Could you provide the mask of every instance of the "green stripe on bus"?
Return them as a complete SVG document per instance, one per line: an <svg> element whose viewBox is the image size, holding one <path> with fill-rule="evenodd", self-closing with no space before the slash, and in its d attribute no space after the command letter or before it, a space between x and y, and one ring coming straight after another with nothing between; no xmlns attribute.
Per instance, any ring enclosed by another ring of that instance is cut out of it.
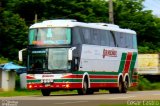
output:
<svg viewBox="0 0 160 106"><path fill-rule="evenodd" d="M54 82L82 82L82 79L55 79Z"/></svg>
<svg viewBox="0 0 160 106"><path fill-rule="evenodd" d="M90 82L117 82L117 79L90 79Z"/></svg>
<svg viewBox="0 0 160 106"><path fill-rule="evenodd" d="M27 80L27 83L36 83L41 82L41 80Z"/></svg>
<svg viewBox="0 0 160 106"><path fill-rule="evenodd" d="M125 62L127 55L127 53L122 53L122 55L119 68L118 72L121 73L122 73L123 69L124 71Z"/></svg>
<svg viewBox="0 0 160 106"><path fill-rule="evenodd" d="M129 71L130 69L129 73L129 76L132 76L135 65L137 56L137 53L135 51L132 56L132 60L131 63ZM130 80L132 80L132 77L130 77Z"/></svg>

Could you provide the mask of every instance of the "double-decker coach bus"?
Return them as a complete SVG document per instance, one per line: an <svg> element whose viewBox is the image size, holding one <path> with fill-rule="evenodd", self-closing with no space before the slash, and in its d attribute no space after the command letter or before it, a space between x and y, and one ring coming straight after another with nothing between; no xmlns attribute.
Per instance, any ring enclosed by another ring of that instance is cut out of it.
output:
<svg viewBox="0 0 160 106"><path fill-rule="evenodd" d="M92 94L100 89L107 89L111 93L126 93L128 87L135 86L137 85L137 47L136 32L132 30L128 29L123 29L116 25L109 24L103 23L88 23L78 22L75 20L48 20L40 23L36 23L29 27L29 44L27 48L27 88L41 90L43 96L50 96L51 91L60 90L77 90L79 95L88 94Z"/></svg>

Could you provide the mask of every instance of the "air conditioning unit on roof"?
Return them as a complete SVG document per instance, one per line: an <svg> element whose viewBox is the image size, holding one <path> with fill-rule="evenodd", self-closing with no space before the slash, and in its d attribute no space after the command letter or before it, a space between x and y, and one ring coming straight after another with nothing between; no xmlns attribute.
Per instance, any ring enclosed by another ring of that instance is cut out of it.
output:
<svg viewBox="0 0 160 106"><path fill-rule="evenodd" d="M77 22L77 20L71 19L56 19L54 20L49 20L43 21L43 23L47 23L58 22Z"/></svg>
<svg viewBox="0 0 160 106"><path fill-rule="evenodd" d="M88 24L98 25L110 27L119 28L119 26L114 24L104 23L90 23Z"/></svg>

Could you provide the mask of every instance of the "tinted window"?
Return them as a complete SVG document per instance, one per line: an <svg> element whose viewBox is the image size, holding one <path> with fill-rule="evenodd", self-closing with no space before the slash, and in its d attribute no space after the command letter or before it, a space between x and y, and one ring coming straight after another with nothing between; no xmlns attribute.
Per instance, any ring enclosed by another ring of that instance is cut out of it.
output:
<svg viewBox="0 0 160 106"><path fill-rule="evenodd" d="M109 44L110 39L109 41L109 36L108 31L102 30L100 32L100 36L101 40L99 41L102 43L99 43L103 46L109 46L110 42Z"/></svg>
<svg viewBox="0 0 160 106"><path fill-rule="evenodd" d="M107 33L109 36L109 44L111 47L115 47L116 46L115 37L114 33L110 31L107 31Z"/></svg>

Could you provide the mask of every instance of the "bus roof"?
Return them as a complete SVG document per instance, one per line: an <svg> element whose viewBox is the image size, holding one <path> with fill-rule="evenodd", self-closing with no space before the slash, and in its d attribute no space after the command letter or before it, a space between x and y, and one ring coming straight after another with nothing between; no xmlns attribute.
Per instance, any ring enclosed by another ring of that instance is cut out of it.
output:
<svg viewBox="0 0 160 106"><path fill-rule="evenodd" d="M77 26L82 27L93 28L98 29L109 30L113 31L122 32L134 34L136 34L136 32L130 29L123 29L118 26L118 25L103 23L91 23L77 22L78 21L71 19L73 20L67 19L59 19L55 20L48 20L38 23L36 23L30 26L30 28L37 28L52 27L75 27Z"/></svg>

